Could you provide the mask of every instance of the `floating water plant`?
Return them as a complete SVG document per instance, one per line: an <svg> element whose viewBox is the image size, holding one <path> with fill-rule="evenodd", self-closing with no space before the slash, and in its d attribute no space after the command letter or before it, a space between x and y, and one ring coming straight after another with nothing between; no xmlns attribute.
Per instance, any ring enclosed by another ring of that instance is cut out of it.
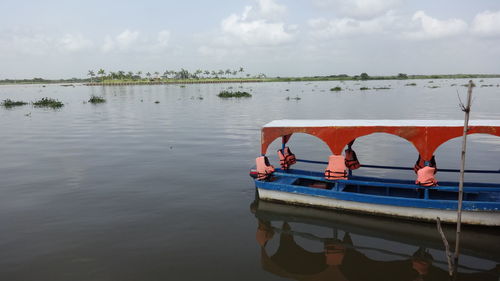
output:
<svg viewBox="0 0 500 281"><path fill-rule="evenodd" d="M427 88L435 89L433 88L438 88L440 87L435 85L434 86L430 86Z"/></svg>
<svg viewBox="0 0 500 281"><path fill-rule="evenodd" d="M389 87L383 86L385 87L374 87L373 89L377 90L381 90L392 89Z"/></svg>
<svg viewBox="0 0 500 281"><path fill-rule="evenodd" d="M404 86L415 86L418 84L414 83L408 83Z"/></svg>
<svg viewBox="0 0 500 281"><path fill-rule="evenodd" d="M330 91L342 91L342 88L340 86L336 86L336 87L330 89Z"/></svg>
<svg viewBox="0 0 500 281"><path fill-rule="evenodd" d="M107 101L102 97L98 96L96 96L92 95L90 99L89 98L88 102L94 104L103 103Z"/></svg>
<svg viewBox="0 0 500 281"><path fill-rule="evenodd" d="M287 97L286 100L296 100L297 101L302 99L298 96L295 97L290 98L292 97Z"/></svg>
<svg viewBox="0 0 500 281"><path fill-rule="evenodd" d="M253 96L247 92L236 91L236 92L225 91L221 91L218 95L218 97L223 98L247 98Z"/></svg>
<svg viewBox="0 0 500 281"><path fill-rule="evenodd" d="M14 101L9 99L5 99L1 104L3 106L7 108L18 106L22 106L27 104L26 102L20 101Z"/></svg>
<svg viewBox="0 0 500 281"><path fill-rule="evenodd" d="M43 107L58 108L59 108L65 105L62 102L55 99L47 98L41 98L43 99L33 102L33 105L36 107Z"/></svg>
<svg viewBox="0 0 500 281"><path fill-rule="evenodd" d="M360 90L370 90L370 88L366 87L361 87Z"/></svg>

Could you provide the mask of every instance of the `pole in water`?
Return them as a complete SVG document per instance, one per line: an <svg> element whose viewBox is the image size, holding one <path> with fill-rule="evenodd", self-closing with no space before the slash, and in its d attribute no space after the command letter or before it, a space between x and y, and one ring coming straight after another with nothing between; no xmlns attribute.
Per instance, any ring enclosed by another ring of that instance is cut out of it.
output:
<svg viewBox="0 0 500 281"><path fill-rule="evenodd" d="M456 238L453 268L454 279L456 279L458 266L458 261L460 253L460 241L461 223L462 207L463 195L464 175L465 165L466 147L466 143L468 127L469 117L471 105L472 87L473 89L474 85L470 79L467 94L467 102L465 106L461 104L462 111L465 111L465 116L464 123L462 144L461 159L460 177L459 184L458 201L457 214L457 221Z"/></svg>

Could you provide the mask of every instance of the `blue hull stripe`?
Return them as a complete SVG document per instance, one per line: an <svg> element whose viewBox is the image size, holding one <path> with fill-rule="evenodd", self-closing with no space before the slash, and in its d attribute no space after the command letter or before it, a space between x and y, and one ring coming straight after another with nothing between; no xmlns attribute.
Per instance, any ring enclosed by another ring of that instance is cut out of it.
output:
<svg viewBox="0 0 500 281"><path fill-rule="evenodd" d="M272 182L255 180L255 183L257 188L304 195L322 197L348 201L385 205L420 208L447 210L457 210L457 200L425 199L405 197L368 194L345 191L340 191L344 188L339 188L338 192L335 187L330 190L301 186L292 184L297 178L303 178L321 181L331 183L335 182L312 176L299 175L308 172L295 170L294 173L276 173L278 179ZM487 189L493 196L491 201L463 201L463 210L472 211L500 211L500 188L490 188L478 187L467 190L472 191ZM414 189L419 186L413 185L378 182L369 182L353 180L346 180L344 181L338 181L338 185L343 187L347 184L372 186L377 187L385 187L389 189L393 189L410 188ZM445 190L452 190L456 191L456 187L445 187Z"/></svg>

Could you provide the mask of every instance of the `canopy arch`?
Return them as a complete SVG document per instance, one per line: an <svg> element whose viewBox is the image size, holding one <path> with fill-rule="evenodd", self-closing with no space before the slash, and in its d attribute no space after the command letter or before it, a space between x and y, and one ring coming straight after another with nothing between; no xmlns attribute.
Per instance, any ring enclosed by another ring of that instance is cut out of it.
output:
<svg viewBox="0 0 500 281"><path fill-rule="evenodd" d="M407 140L412 143L421 156L426 160L430 160L435 150L443 143L451 139L461 136L463 133L463 122L458 120L276 120L265 125L262 130L261 145L261 153L265 154L270 143L279 137L288 135L299 132L309 134L317 137L324 141L333 153L337 155L341 154L344 147L351 141L359 137L375 133L386 133L398 136ZM471 121L467 134L482 133L500 136L500 120L477 120Z"/></svg>

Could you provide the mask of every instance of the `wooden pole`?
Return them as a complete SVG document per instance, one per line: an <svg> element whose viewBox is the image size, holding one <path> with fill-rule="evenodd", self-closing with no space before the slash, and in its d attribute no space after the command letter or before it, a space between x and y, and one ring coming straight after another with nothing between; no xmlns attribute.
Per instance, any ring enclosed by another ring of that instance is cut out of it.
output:
<svg viewBox="0 0 500 281"><path fill-rule="evenodd" d="M462 144L461 159L460 177L459 184L458 201L457 216L457 221L456 238L454 258L454 279L456 279L458 265L458 261L460 253L460 241L461 223L462 207L463 195L464 175L465 165L466 147L466 143L468 128L469 117L471 104L472 89L474 85L471 79L469 83L467 95L467 102L465 106L463 104L461 105L462 109L465 113L465 118L464 123Z"/></svg>

